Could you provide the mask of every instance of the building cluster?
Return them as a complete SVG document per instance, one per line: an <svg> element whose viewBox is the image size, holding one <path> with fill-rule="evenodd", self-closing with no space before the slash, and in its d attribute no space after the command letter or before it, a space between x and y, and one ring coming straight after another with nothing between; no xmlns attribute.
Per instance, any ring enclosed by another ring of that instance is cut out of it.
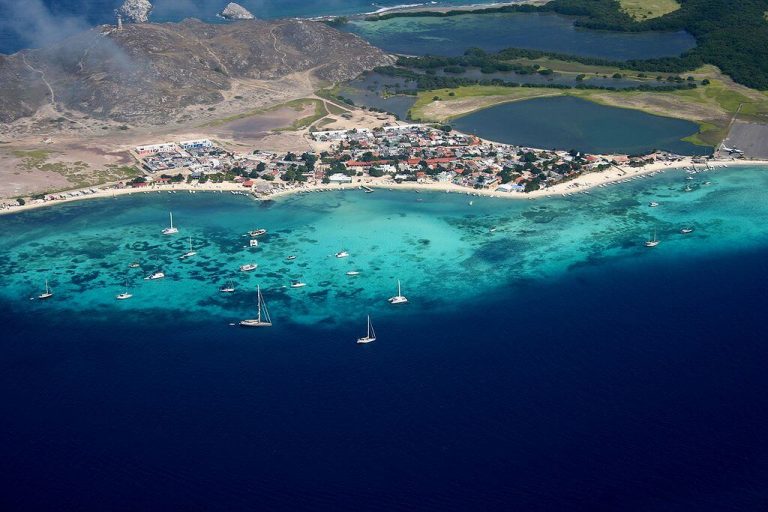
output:
<svg viewBox="0 0 768 512"><path fill-rule="evenodd" d="M240 181L247 188L270 188L269 182L349 183L366 178L424 183L439 182L503 192L526 192L543 188L574 178L585 172L599 171L615 165L641 166L659 160L676 161L680 156L659 152L642 156L591 155L572 151L543 150L483 141L475 136L419 124L411 124L372 129L314 132L311 136L323 152L298 154L255 151L247 154L237 154L226 151L207 139L135 147L134 153L150 181L161 182L179 178L179 172L187 179ZM135 187L148 180L136 180Z"/></svg>

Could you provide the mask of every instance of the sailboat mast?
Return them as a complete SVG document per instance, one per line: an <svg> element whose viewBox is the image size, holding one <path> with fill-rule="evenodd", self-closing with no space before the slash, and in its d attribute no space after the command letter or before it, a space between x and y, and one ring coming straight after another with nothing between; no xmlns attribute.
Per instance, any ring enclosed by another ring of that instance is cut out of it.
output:
<svg viewBox="0 0 768 512"><path fill-rule="evenodd" d="M260 288L257 284L257 305L258 311L257 316L257 320L260 324L261 320L261 297Z"/></svg>
<svg viewBox="0 0 768 512"><path fill-rule="evenodd" d="M170 220L170 228L173 228L173 221L172 212L169 212Z"/></svg>
<svg viewBox="0 0 768 512"><path fill-rule="evenodd" d="M367 320L367 337L370 338L371 334L371 328L370 315L368 315Z"/></svg>

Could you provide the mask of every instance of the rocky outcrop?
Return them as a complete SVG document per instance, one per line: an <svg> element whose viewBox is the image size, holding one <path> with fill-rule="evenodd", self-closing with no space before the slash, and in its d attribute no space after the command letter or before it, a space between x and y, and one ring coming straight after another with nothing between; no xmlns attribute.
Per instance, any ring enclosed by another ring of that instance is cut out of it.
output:
<svg viewBox="0 0 768 512"><path fill-rule="evenodd" d="M231 2L219 13L219 16L225 19L232 20L250 20L255 18L253 14L239 4Z"/></svg>
<svg viewBox="0 0 768 512"><path fill-rule="evenodd" d="M148 22L149 15L152 9L152 4L147 0L126 0L117 11L125 21L136 23L144 23Z"/></svg>
<svg viewBox="0 0 768 512"><path fill-rule="evenodd" d="M225 94L239 80L278 80L292 74L306 72L326 82L342 82L380 65L391 64L394 59L357 36L339 31L323 23L298 20L261 21L253 20L227 24L207 24L194 19L178 23L154 23L126 24L121 32L106 26L90 30L51 46L0 57L0 122L6 123L31 115L54 99L57 108L85 114L93 118L140 124L161 124L191 106L212 106L224 100Z"/></svg>

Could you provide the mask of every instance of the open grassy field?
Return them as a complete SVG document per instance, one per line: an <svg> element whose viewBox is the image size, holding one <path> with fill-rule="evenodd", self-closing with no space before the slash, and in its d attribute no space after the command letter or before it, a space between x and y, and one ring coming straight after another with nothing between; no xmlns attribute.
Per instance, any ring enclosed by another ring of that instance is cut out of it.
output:
<svg viewBox="0 0 768 512"><path fill-rule="evenodd" d="M635 19L640 20L648 19L658 17L674 11L680 8L680 4L675 0L619 0L623 10Z"/></svg>
<svg viewBox="0 0 768 512"><path fill-rule="evenodd" d="M768 123L768 94L747 88L734 83L712 66L706 66L693 73L697 81L708 79L711 84L694 89L666 92L584 90L578 89L516 88L475 86L421 92L410 112L413 120L443 122L498 104L548 96L570 95L612 107L636 109L652 114L689 120L699 124L699 132L686 140L696 144L715 145L724 139L731 121L735 116L742 120Z"/></svg>

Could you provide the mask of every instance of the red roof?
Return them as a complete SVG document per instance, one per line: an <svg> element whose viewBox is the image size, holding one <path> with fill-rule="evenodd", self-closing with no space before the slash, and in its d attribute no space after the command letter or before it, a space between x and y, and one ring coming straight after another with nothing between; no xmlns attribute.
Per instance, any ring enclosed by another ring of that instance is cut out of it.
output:
<svg viewBox="0 0 768 512"><path fill-rule="evenodd" d="M390 163L389 161L385 160L379 160L367 162L350 160L345 163L347 167L366 167L376 165L382 165Z"/></svg>
<svg viewBox="0 0 768 512"><path fill-rule="evenodd" d="M251 180L247 180L242 183L242 185L245 187L252 187L254 184L255 183Z"/></svg>

